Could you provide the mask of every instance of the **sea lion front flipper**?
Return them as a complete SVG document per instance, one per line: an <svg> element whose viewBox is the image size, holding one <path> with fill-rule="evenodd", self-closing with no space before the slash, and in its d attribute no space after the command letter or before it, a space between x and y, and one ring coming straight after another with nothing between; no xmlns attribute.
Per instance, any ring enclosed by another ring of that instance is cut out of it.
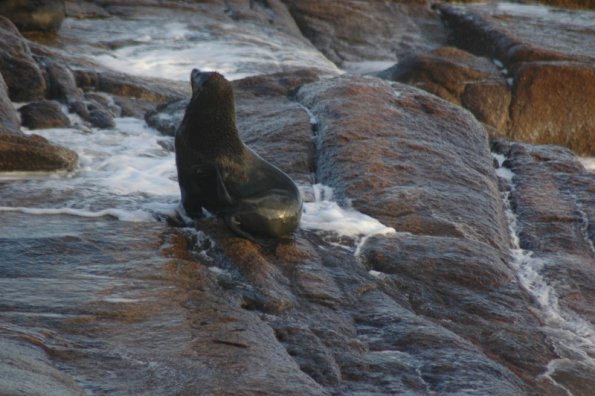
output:
<svg viewBox="0 0 595 396"><path fill-rule="evenodd" d="M217 190L219 199L223 201L226 205L230 206L234 205L234 201L232 197L230 195L225 185L224 181L223 176L219 167L216 167L217 185Z"/></svg>

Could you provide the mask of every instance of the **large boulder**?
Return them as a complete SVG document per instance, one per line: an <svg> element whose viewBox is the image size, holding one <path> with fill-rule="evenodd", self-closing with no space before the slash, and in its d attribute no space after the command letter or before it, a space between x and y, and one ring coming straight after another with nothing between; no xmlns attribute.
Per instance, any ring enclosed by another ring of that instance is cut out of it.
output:
<svg viewBox="0 0 595 396"><path fill-rule="evenodd" d="M499 130L507 130L508 110L510 103L510 92L505 78L497 66L489 59L482 57L477 57L465 51L451 47L442 47L427 53L415 54L404 58L394 66L377 74L381 78L410 84L471 110L478 120Z"/></svg>
<svg viewBox="0 0 595 396"><path fill-rule="evenodd" d="M0 16L0 42L2 42L0 49L0 72L3 76L7 86L10 99L16 102L23 102L35 100L43 98L46 89L46 85L41 71L32 56L26 40L22 37L17 29L11 21L4 17Z"/></svg>
<svg viewBox="0 0 595 396"><path fill-rule="evenodd" d="M539 144L555 144L565 146L580 154L595 156L595 119L594 115L595 101L595 61L591 64L576 62L528 62L518 68L514 75L514 83L512 89L512 100L510 106L510 129L508 136L517 140ZM595 29L593 37L595 40Z"/></svg>
<svg viewBox="0 0 595 396"><path fill-rule="evenodd" d="M453 43L470 52L496 60L502 64L511 86L510 119L506 130L500 131L507 137L533 143L548 143L565 145L580 154L595 155L595 144L592 137L595 133L595 124L592 115L595 80L595 29L592 22L595 17L595 12L562 10L539 6L529 6L501 4L459 6L449 5L437 5L441 16L449 28ZM568 29L567 20L573 20L573 29Z"/></svg>
<svg viewBox="0 0 595 396"><path fill-rule="evenodd" d="M19 129L20 123L18 115L13 105L8 96L8 90L1 73L0 74L0 134L19 134Z"/></svg>
<svg viewBox="0 0 595 396"><path fill-rule="evenodd" d="M60 104L55 101L44 100L37 102L32 102L18 109L21 116L21 121L23 126L32 129L57 128L70 126L70 120L62 111Z"/></svg>
<svg viewBox="0 0 595 396"><path fill-rule="evenodd" d="M8 18L17 26L20 31L25 32L39 31L44 32L58 32L65 17L65 9L64 0L46 0L42 1L34 0L3 0L0 4L0 14Z"/></svg>
<svg viewBox="0 0 595 396"><path fill-rule="evenodd" d="M74 152L68 149L58 146L52 144L42 137L35 135L0 135L0 171L44 171L73 170L78 163L78 155Z"/></svg>
<svg viewBox="0 0 595 396"><path fill-rule="evenodd" d="M556 348L561 364L553 366L549 376L575 395L589 395L595 387L595 369L590 358L581 349L590 336L595 316L595 269L593 265L595 256L595 173L586 171L574 155L566 148L550 145L531 145L505 141L495 141L493 149L507 158L503 164L511 173L507 193L513 224L513 231L518 237L515 264L520 267L519 279L533 294L537 300L543 323L544 333Z"/></svg>

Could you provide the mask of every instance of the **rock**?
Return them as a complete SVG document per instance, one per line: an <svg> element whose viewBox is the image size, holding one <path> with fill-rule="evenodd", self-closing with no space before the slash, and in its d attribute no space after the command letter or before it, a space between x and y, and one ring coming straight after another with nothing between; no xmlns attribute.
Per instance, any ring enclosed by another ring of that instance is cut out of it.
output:
<svg viewBox="0 0 595 396"><path fill-rule="evenodd" d="M529 62L518 68L514 76L514 84L512 88L511 116L511 126L508 135L512 139L539 144L556 144L566 146L578 154L595 155L595 118L593 114L595 91L595 62L591 65L575 62Z"/></svg>
<svg viewBox="0 0 595 396"><path fill-rule="evenodd" d="M351 63L372 61L394 61L399 57L414 50L419 51L431 49L443 42L442 27L436 22L436 16L426 9L424 0L403 3L393 2L364 2L352 0L337 2L321 2L314 0L284 0L302 32L317 48L336 64L348 69L352 67Z"/></svg>
<svg viewBox="0 0 595 396"><path fill-rule="evenodd" d="M65 0L65 13L67 17L82 19L87 18L103 18L111 16L108 11L96 4L91 2L83 2L76 0Z"/></svg>
<svg viewBox="0 0 595 396"><path fill-rule="evenodd" d="M498 135L505 135L509 127L509 111L511 104L511 92L506 82L500 78L489 79L471 82L467 83L461 98L463 107L472 112L477 119L486 125L495 128Z"/></svg>
<svg viewBox="0 0 595 396"><path fill-rule="evenodd" d="M83 99L70 103L70 110L79 115L83 120L87 121L97 128L113 128L115 125L115 121L112 114L109 111L104 105L92 99L90 100Z"/></svg>
<svg viewBox="0 0 595 396"><path fill-rule="evenodd" d="M69 67L62 62L45 57L40 60L40 64L44 67L46 79L46 83L48 88L48 97L59 101L63 103L68 103L82 96L82 90L78 88L73 74Z"/></svg>
<svg viewBox="0 0 595 396"><path fill-rule="evenodd" d="M530 6L503 4L475 4L459 6L444 4L436 6L443 21L447 24L452 40L456 46L475 54L498 60L512 70L516 63L535 61L575 61L591 63L595 60L595 44L592 39L593 33L592 19L594 14L588 11L559 10L542 6ZM570 31L566 23L572 19L574 28Z"/></svg>
<svg viewBox="0 0 595 396"><path fill-rule="evenodd" d="M187 84L179 83L174 83L159 79L141 78L115 72L107 71L95 71L87 69L78 69L73 71L76 80L77 86L85 90L94 90L111 94L140 100L152 103L161 103L185 97L188 89Z"/></svg>
<svg viewBox="0 0 595 396"><path fill-rule="evenodd" d="M493 5L437 6L443 19L449 26L454 44L476 54L498 59L506 69L511 87L511 99L508 112L503 108L497 117L486 117L486 112L477 109L479 97L478 87L473 87L466 93L465 104L488 124L502 130L506 113L511 115L504 135L510 138L532 143L565 145L580 154L595 155L595 149L592 137L595 132L591 103L594 96L595 76L595 30L592 24L595 13L586 11L557 10L541 6ZM491 86L487 91L495 95L490 100L497 106L502 106L509 101L502 88ZM575 27L569 31L566 21L572 19Z"/></svg>
<svg viewBox="0 0 595 396"><path fill-rule="evenodd" d="M73 170L76 166L78 162L78 155L74 152L68 149L48 143L45 138L35 135L26 136L22 135L0 135L0 170L5 171L42 171Z"/></svg>
<svg viewBox="0 0 595 396"><path fill-rule="evenodd" d="M509 378L493 389L507 389L514 393L527 391L526 386L544 393L553 392L553 386L545 381L535 379L554 356L541 337L534 337L539 322L525 311L529 300L510 268L508 232L485 132L467 112L423 92L403 85L345 76L303 86L296 96L318 119L318 151L316 173L317 181L333 186L337 195L349 200L355 208L400 231L395 237L372 237L362 248L361 259L367 269L377 271L382 280L381 290L402 308L437 321L441 327L432 330L433 345L444 346L445 339L453 336L450 332L481 347L494 362L489 363L462 343L456 349L475 356L448 363L458 365L476 359L479 365L498 363L497 376L480 380L483 384ZM440 386L432 382L428 389L462 393L470 380L455 379L445 366L432 372ZM387 341L379 350L394 349L400 352L414 340L415 361L422 362L429 338L416 330L409 333L414 337L401 344ZM483 323L502 336L485 338L477 336L477 323ZM387 321L374 336L390 340ZM451 353L445 351L437 354L441 356ZM402 319L404 313L393 314ZM490 295L488 304L483 298Z"/></svg>
<svg viewBox="0 0 595 396"><path fill-rule="evenodd" d="M7 86L10 99L15 102L24 102L36 100L43 98L46 88L45 81L39 68L33 59L27 43L20 34L15 26L7 18L0 16L0 40L3 44L0 48L0 72L3 76Z"/></svg>
<svg viewBox="0 0 595 396"><path fill-rule="evenodd" d="M401 84L391 85L381 80L355 79L346 77L303 86L298 93L298 98L318 119L317 139L320 146L316 168L317 180L334 188L338 197L350 200L355 208L380 220L384 224L404 231L420 234L465 237L482 241L492 246L503 246L507 245L506 228L501 221L502 209L489 155L487 137L482 127L464 110L417 89ZM461 202L477 202L472 206Z"/></svg>
<svg viewBox="0 0 595 396"><path fill-rule="evenodd" d="M504 164L513 172L509 196L511 210L516 219L516 231L520 247L527 253L516 260L525 275L520 278L542 298L547 294L547 307L542 315L546 334L557 331L552 329L565 325L571 338L575 337L573 328L583 321L592 323L595 313L595 271L593 267L595 235L595 174L587 172L573 154L563 147L530 145L497 140L494 144L494 150L503 154L507 158ZM556 366L551 374L552 378L574 394L587 395L595 385L595 368L591 365L581 363L580 359L571 358L566 364ZM576 343L563 336L550 335L560 359L575 355L578 349ZM556 320L557 315L563 316L562 325ZM566 345L557 347L557 343Z"/></svg>
<svg viewBox="0 0 595 396"><path fill-rule="evenodd" d="M4 338L0 340L0 372L2 392L6 394L23 394L40 396L48 394L48 390L64 395L84 395L84 391L76 383L74 379L63 372L54 368L48 356L36 345L17 338L20 334L14 334L16 339Z"/></svg>
<svg viewBox="0 0 595 396"><path fill-rule="evenodd" d="M22 126L32 129L57 128L66 127L70 126L70 120L62 111L60 104L55 101L44 100L39 102L32 102L18 109L21 116Z"/></svg>
<svg viewBox="0 0 595 396"><path fill-rule="evenodd" d="M0 134L16 134L20 133L19 126L20 128L20 122L19 117L13 105L8 96L8 90L1 73L0 74Z"/></svg>
<svg viewBox="0 0 595 396"><path fill-rule="evenodd" d="M91 124L99 128L106 129L115 127L115 122L113 118L110 113L104 110L100 109L94 109L89 112L89 116L88 120L92 123Z"/></svg>
<svg viewBox="0 0 595 396"><path fill-rule="evenodd" d="M488 59L481 57L476 57L469 53L452 47L443 47L427 53L408 56L392 67L377 74L381 78L410 84L429 92L458 105L462 105L472 111L478 120L503 131L507 128L510 93L505 79L498 68Z"/></svg>
<svg viewBox="0 0 595 396"><path fill-rule="evenodd" d="M148 125L158 130L164 134L170 136L175 136L175 133L183 118L185 110L189 102L187 99L182 99L160 104L153 110L150 110L145 113L145 120Z"/></svg>
<svg viewBox="0 0 595 396"><path fill-rule="evenodd" d="M589 0L536 0L536 2L551 6L565 8L588 9L595 9L595 3Z"/></svg>
<svg viewBox="0 0 595 396"><path fill-rule="evenodd" d="M25 32L37 31L46 32L57 32L60 28L65 16L64 0L45 0L41 2L33 0L3 0L0 4L0 14L8 18L17 26L20 31Z"/></svg>

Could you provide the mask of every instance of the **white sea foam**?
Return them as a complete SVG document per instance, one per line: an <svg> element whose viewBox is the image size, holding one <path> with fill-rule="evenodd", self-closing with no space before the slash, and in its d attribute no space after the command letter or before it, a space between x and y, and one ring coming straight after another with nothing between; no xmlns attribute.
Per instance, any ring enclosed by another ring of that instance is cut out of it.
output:
<svg viewBox="0 0 595 396"><path fill-rule="evenodd" d="M594 172L595 174L595 157L579 157L579 160L585 168L586 169L590 172Z"/></svg>
<svg viewBox="0 0 595 396"><path fill-rule="evenodd" d="M393 59L380 60L366 61L346 61L342 63L342 68L346 71L353 74L367 74L381 71L390 68L398 62L398 59Z"/></svg>
<svg viewBox="0 0 595 396"><path fill-rule="evenodd" d="M129 44L108 52L104 52L91 56L95 61L112 69L125 72L133 70L135 75L150 77L159 77L174 80L187 81L189 70L195 67L207 71L218 71L229 79L233 80L257 74L282 71L292 67L302 67L306 65L337 75L340 70L312 46L288 36L267 34L265 29L233 24L218 24L216 29L207 24L199 28L186 23L172 22L155 27L145 25L138 27L142 29L131 39L131 32L120 32L121 36L131 41Z"/></svg>
<svg viewBox="0 0 595 396"><path fill-rule="evenodd" d="M519 4L502 2L497 4L497 9L504 12L510 13L515 15L531 17L542 16L546 16L550 11L546 6L540 5L535 5Z"/></svg>
<svg viewBox="0 0 595 396"><path fill-rule="evenodd" d="M10 212L8 211L18 212L35 215L71 215L83 217L101 217L108 216L116 218L123 221L136 222L145 222L154 220L154 215L148 212L141 210L135 210L131 211L113 208L96 211L65 207L63 208L38 208L16 207L8 207L4 206L0 208L0 212Z"/></svg>
<svg viewBox="0 0 595 396"><path fill-rule="evenodd" d="M585 365L595 371L595 326L570 309L561 307L555 287L549 283L540 273L547 263L541 257L535 257L534 252L521 248L518 233L518 220L510 205L509 197L510 191L504 194L505 213L508 221L511 240L511 247L512 265L522 286L533 298L544 325L542 329L549 337L556 351L562 357L551 362L541 376L547 378L562 389L573 395L570 391L556 382L552 376L561 362ZM493 154L500 165L496 172L510 183L510 187L514 190L514 172L502 166L505 156Z"/></svg>
<svg viewBox="0 0 595 396"><path fill-rule="evenodd" d="M115 128L109 129L54 128L33 131L51 141L69 148L77 152L79 156L79 168L70 173L58 173L48 174L28 173L4 174L0 178L20 181L12 187L25 189L30 195L47 194L54 196L65 195L66 199L52 207L31 207L27 205L1 206L0 211L14 211L34 215L70 215L86 217L112 217L124 221L154 221L161 216L175 214L179 199L179 188L177 184L174 153L165 149L158 142L174 138L163 136L157 131L147 126L144 121L133 118L117 118ZM75 115L71 117L74 125L80 122Z"/></svg>
<svg viewBox="0 0 595 396"><path fill-rule="evenodd" d="M320 231L327 233L331 233L337 236L350 238L355 241L355 254L358 255L361 248L366 239L374 235L385 235L395 233L395 229L391 227L386 226L377 220L354 209L349 207L343 208L335 201L333 201L333 191L330 187L320 184L314 184L312 188L313 202L304 202L304 207L300 226L302 229Z"/></svg>

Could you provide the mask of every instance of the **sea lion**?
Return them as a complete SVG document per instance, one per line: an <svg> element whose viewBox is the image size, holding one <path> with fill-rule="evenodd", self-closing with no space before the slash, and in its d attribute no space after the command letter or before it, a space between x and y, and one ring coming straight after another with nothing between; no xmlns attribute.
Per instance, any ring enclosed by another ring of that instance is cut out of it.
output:
<svg viewBox="0 0 595 396"><path fill-rule="evenodd" d="M183 207L191 217L202 217L204 208L223 218L230 229L240 236L254 241L259 236L279 238L288 235L298 227L302 211L302 199L298 188L288 175L259 156L242 142L237 131L233 89L231 85L221 74L214 72L202 72L193 68L190 78L192 89L192 97L175 136L176 163Z"/></svg>

